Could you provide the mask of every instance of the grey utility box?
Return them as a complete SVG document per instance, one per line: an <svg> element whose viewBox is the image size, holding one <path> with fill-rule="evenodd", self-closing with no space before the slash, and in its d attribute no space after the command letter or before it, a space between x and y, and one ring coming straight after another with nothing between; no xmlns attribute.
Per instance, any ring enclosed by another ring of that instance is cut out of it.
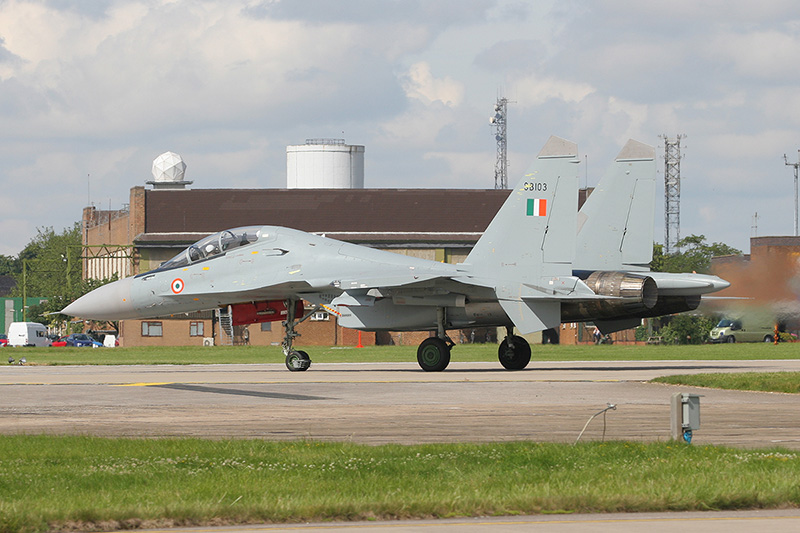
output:
<svg viewBox="0 0 800 533"><path fill-rule="evenodd" d="M700 401L701 395L686 393L673 393L671 400L671 435L673 439L678 440L682 439L691 444L692 432L700 428Z"/></svg>

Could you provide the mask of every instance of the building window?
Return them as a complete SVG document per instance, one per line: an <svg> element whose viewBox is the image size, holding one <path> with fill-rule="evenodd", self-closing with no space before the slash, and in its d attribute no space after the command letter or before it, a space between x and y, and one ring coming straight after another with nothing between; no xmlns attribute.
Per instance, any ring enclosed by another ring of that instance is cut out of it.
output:
<svg viewBox="0 0 800 533"><path fill-rule="evenodd" d="M162 337L162 321L153 321L151 322L142 322L142 337Z"/></svg>
<svg viewBox="0 0 800 533"><path fill-rule="evenodd" d="M323 311L319 311L315 313L311 316L311 321L329 321L329 315L327 312Z"/></svg>
<svg viewBox="0 0 800 533"><path fill-rule="evenodd" d="M190 337L204 336L204 321L190 321Z"/></svg>
<svg viewBox="0 0 800 533"><path fill-rule="evenodd" d="M264 332L271 332L272 330L272 322L262 322L261 325L261 331Z"/></svg>

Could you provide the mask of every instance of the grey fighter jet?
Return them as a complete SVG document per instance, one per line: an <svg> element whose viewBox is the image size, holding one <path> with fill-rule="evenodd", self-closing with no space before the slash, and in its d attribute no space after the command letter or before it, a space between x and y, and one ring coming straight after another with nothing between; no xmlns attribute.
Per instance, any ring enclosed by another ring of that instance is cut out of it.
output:
<svg viewBox="0 0 800 533"><path fill-rule="evenodd" d="M558 326L563 321L602 321L609 329L661 313L670 297L693 298L726 288L730 284L714 275L676 275L659 283L640 264L644 257L626 255L625 232L616 230L596 243L578 233L577 200L577 145L567 140L551 137L462 264L446 264L385 252L281 227L249 227L226 230L200 240L155 270L105 285L69 304L62 313L90 319L113 320L154 317L221 307L230 308L234 324L283 320L286 366L293 371L308 369L311 361L307 353L293 348L297 325L305 318L303 300L337 315L340 326L367 331L432 331L437 334L421 342L417 352L418 363L425 371L442 371L448 366L453 343L446 330L486 326L506 327L507 334L498 351L501 364L508 369L525 369L531 358L530 345L513 330L526 334ZM653 149L637 143L611 166L630 164L629 172L645 175L656 168L646 161ZM612 215L581 210L592 226L616 228L619 207L612 192L597 197L611 196ZM622 249L609 263L614 269L593 269L598 251ZM576 247L586 243L578 254L581 264L576 264Z"/></svg>

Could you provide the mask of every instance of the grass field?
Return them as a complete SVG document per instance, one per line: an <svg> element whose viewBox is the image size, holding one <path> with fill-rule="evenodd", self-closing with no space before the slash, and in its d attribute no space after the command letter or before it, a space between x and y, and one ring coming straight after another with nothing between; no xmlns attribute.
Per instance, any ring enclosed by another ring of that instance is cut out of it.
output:
<svg viewBox="0 0 800 533"><path fill-rule="evenodd" d="M743 390L786 393L800 393L800 372L781 372L763 373L743 372L741 373L728 373L667 376L654 379L653 382L680 385L736 390Z"/></svg>
<svg viewBox="0 0 800 533"><path fill-rule="evenodd" d="M108 439L88 437L2 436L0 440L0 533L69 530L100 530L191 525L548 513L736 509L800 507L800 454L783 449L745 450L677 443L582 443L576 446L525 442L510 443L366 446L349 443L277 442L258 440L146 439ZM283 363L280 347L166 347L101 349L78 348L2 349L0 357L26 357L30 364L128 364ZM753 344L689 346L534 346L533 366L536 360L638 360L799 359L800 343L779 345ZM745 373L668 377L656 381L709 387L800 392L800 373L753 374ZM315 362L416 361L416 346L352 348L306 347ZM453 352L453 361L496 361L496 345L458 345Z"/></svg>
<svg viewBox="0 0 800 533"><path fill-rule="evenodd" d="M3 348L0 352L0 361L5 361L9 356L18 359L24 355L29 364L46 365L83 364L177 364L283 363L284 357L279 346L260 347L250 346L217 346L213 347L133 347L109 349L105 348ZM580 360L713 360L736 359L800 359L800 342L775 345L762 343L742 344L673 346L583 345L533 345L532 365L536 360L557 361ZM371 346L363 348L297 345L310 353L313 362L416 362L416 346ZM497 361L497 346L492 344L466 344L455 346L452 351L452 361Z"/></svg>
<svg viewBox="0 0 800 533"><path fill-rule="evenodd" d="M399 446L367 446L348 443L272 442L257 440L154 440L16 436L0 438L0 532L29 532L72 529L77 530L259 522L289 522L386 518L466 516L550 513L729 509L800 507L800 455L780 449L752 451L674 443L640 444L617 442L568 445L521 442L514 443Z"/></svg>

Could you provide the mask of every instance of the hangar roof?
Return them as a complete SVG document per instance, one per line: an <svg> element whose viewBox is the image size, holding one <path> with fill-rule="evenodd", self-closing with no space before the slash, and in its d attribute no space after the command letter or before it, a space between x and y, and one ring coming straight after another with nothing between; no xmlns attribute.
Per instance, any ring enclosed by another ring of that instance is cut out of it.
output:
<svg viewBox="0 0 800 533"><path fill-rule="evenodd" d="M390 243L399 242L474 243L485 229L509 194L510 190L440 189L195 189L191 190L145 190L145 232L135 238L138 245L161 245L193 242L205 235L233 227L256 225L284 226L354 242Z"/></svg>

